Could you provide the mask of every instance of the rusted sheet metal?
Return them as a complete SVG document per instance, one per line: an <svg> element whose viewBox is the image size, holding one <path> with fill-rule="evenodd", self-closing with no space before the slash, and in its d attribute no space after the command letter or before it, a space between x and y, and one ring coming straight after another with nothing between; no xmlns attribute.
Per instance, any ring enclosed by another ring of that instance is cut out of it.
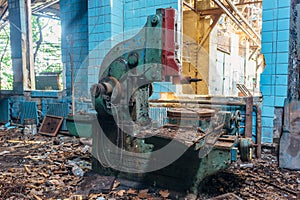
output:
<svg viewBox="0 0 300 200"><path fill-rule="evenodd" d="M288 89L288 97L285 103L284 116L284 131L280 143L279 166L283 168L294 169L300 170L300 100L300 80L299 76L300 72L300 53L299 55L300 47L300 7L300 0L292 0L291 3L290 37L289 66Z"/></svg>
<svg viewBox="0 0 300 200"><path fill-rule="evenodd" d="M284 131L299 135L300 133L300 101L293 101L289 102L287 100L285 104L284 117L284 125L283 129Z"/></svg>
<svg viewBox="0 0 300 200"><path fill-rule="evenodd" d="M279 166L283 168L293 169L300 170L300 114L299 116L300 110L300 101L293 101L289 102L287 101L285 105L284 124L284 130L283 134L281 138L280 145Z"/></svg>
<svg viewBox="0 0 300 200"><path fill-rule="evenodd" d="M41 134L55 137L57 134L63 121L63 117L57 116L46 115L40 128L39 133Z"/></svg>
<svg viewBox="0 0 300 200"><path fill-rule="evenodd" d="M256 135L257 151L256 149L257 158L259 159L261 158L262 150L261 138L262 136L262 112L261 108L259 104L257 104L256 107L257 112L256 123Z"/></svg>
<svg viewBox="0 0 300 200"><path fill-rule="evenodd" d="M292 134L288 132L284 132L281 139L280 146L279 165L281 168L285 168L297 170L300 170L300 135Z"/></svg>
<svg viewBox="0 0 300 200"><path fill-rule="evenodd" d="M252 120L253 104L253 98L251 95L250 97L246 97L246 118L245 133L245 137L248 138L252 138Z"/></svg>

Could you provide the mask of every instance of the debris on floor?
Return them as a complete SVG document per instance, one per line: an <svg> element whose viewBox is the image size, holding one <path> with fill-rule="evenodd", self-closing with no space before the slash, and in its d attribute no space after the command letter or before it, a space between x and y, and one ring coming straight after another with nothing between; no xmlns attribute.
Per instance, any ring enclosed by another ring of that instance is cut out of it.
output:
<svg viewBox="0 0 300 200"><path fill-rule="evenodd" d="M288 199L300 199L300 171L295 171L278 168L278 161L276 156L272 155L272 151L269 149L264 149L261 161L253 158L252 163L241 163L237 162L232 164L232 166L224 171L219 173L204 180L203 186L201 189L200 199L205 199L210 198L227 193L233 193L243 199L264 199L268 200L281 199L279 200Z"/></svg>
<svg viewBox="0 0 300 200"><path fill-rule="evenodd" d="M89 145L81 143L79 138L61 135L54 137L50 137L38 134L34 135L24 135L20 129L15 129L0 130L0 199L34 199L38 200L43 199L94 199L98 200L113 199L184 199L195 199L195 196L160 188L152 187L109 176L101 176L91 171L91 151ZM252 163L233 163L230 168L206 179L202 185L198 199L293 199L299 199L300 187L300 172L282 169L278 168L277 158L265 149L262 160L258 160L254 159Z"/></svg>

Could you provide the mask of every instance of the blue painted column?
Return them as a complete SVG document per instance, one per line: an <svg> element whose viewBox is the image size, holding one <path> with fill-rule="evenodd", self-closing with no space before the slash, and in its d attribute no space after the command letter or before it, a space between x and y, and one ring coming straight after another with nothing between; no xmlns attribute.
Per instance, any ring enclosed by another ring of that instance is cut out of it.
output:
<svg viewBox="0 0 300 200"><path fill-rule="evenodd" d="M8 0L9 17L10 25L10 34L11 52L13 72L13 77L14 81L13 86L13 90L18 93L23 93L24 89L24 84L25 76L24 76L26 68L26 45L22 40L26 41L26 32L27 34L26 27L25 4L23 0Z"/></svg>
<svg viewBox="0 0 300 200"><path fill-rule="evenodd" d="M262 52L264 55L266 64L266 68L261 75L261 84L260 88L263 96L262 117L262 143L272 143L274 134L274 125L275 109L284 107L284 101L287 96L288 82L288 68L289 46L290 9L290 0L263 0L262 27Z"/></svg>
<svg viewBox="0 0 300 200"><path fill-rule="evenodd" d="M88 53L88 14L87 1L77 0L64 0L60 2L60 14L62 25L62 56L64 75L64 90L65 88L69 97L72 93L72 81L74 81L75 93L75 97L87 97L88 95L87 79ZM74 80L72 80L72 68L74 73Z"/></svg>

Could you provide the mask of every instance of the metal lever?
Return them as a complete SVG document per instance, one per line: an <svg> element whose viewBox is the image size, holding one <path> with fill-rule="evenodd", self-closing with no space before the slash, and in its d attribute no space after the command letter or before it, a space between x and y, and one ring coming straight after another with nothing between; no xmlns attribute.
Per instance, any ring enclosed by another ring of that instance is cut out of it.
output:
<svg viewBox="0 0 300 200"><path fill-rule="evenodd" d="M180 81L181 84L191 84L193 82L197 82L202 81L202 79L196 78L187 77L183 77Z"/></svg>

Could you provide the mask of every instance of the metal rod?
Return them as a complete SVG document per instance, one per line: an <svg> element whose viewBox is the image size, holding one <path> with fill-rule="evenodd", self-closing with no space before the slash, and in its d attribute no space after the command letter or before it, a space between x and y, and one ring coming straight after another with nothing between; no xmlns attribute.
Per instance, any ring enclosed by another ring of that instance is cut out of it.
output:
<svg viewBox="0 0 300 200"><path fill-rule="evenodd" d="M247 124L247 126L245 128L245 137L248 138L252 138L252 120L253 104L253 97L251 96L247 97L246 98L246 113L245 124Z"/></svg>
<svg viewBox="0 0 300 200"><path fill-rule="evenodd" d="M259 40L259 42L261 42L261 38L259 34L254 30L245 17L241 14L233 3L229 0L225 0L227 3L234 11L242 20L251 31Z"/></svg>
<svg viewBox="0 0 300 200"><path fill-rule="evenodd" d="M201 104L206 104L219 105L223 105L240 106L244 106L247 104L244 102L240 101L236 102L222 101L215 101L199 100L149 100L150 103L184 103Z"/></svg>
<svg viewBox="0 0 300 200"><path fill-rule="evenodd" d="M2 8L2 13L0 15L0 19L1 21L3 17L6 13L8 9L8 4L9 3L5 4L4 8Z"/></svg>
<svg viewBox="0 0 300 200"><path fill-rule="evenodd" d="M59 2L59 0L54 0L56 1L50 2L47 4L45 4L39 7L33 9L32 12L37 12L42 10L55 4Z"/></svg>
<svg viewBox="0 0 300 200"><path fill-rule="evenodd" d="M217 0L213 0L217 5L225 11L225 12L236 24L249 38L250 39L258 46L260 46L260 45L248 31L244 28L236 17L230 12L229 11L227 8L221 1Z"/></svg>
<svg viewBox="0 0 300 200"><path fill-rule="evenodd" d="M218 12L222 12L222 9L218 8L211 8L209 9L202 10L200 11L196 11L198 12L202 15L210 15L211 12L215 13ZM261 1L256 1L254 2L249 2L234 4L236 6L241 6L253 4L260 4L263 2Z"/></svg>

